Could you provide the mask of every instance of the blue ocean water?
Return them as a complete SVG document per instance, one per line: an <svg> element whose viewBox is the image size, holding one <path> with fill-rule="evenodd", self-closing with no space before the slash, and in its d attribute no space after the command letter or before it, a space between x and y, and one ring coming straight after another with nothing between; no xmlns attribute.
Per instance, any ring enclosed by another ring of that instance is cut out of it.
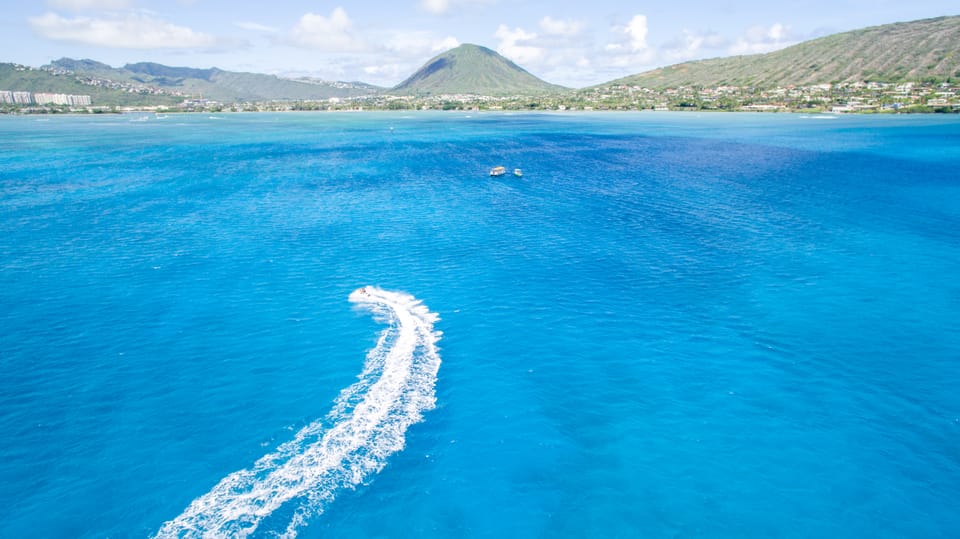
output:
<svg viewBox="0 0 960 539"><path fill-rule="evenodd" d="M954 117L651 114L358 113L0 118L0 507L0 537L559 537L957 537L960 524L960 120ZM523 178L487 176L495 164L524 170Z"/></svg>

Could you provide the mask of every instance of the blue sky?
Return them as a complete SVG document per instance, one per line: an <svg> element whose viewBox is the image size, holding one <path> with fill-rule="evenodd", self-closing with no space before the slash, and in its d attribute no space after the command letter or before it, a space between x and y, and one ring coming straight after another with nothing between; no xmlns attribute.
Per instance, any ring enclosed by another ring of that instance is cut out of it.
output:
<svg viewBox="0 0 960 539"><path fill-rule="evenodd" d="M178 66L207 67L295 76L311 76L331 80L358 80L388 86L398 83L435 54L464 42L491 47L547 81L577 88L685 60L770 51L815 37L866 26L960 13L957 1L814 0L798 4L764 1L627 2L620 0L595 0L580 3L518 0L271 1L181 0L39 0L35 2L7 2L0 28L0 61L39 66L62 57L89 58L117 66L130 62L151 61Z"/></svg>

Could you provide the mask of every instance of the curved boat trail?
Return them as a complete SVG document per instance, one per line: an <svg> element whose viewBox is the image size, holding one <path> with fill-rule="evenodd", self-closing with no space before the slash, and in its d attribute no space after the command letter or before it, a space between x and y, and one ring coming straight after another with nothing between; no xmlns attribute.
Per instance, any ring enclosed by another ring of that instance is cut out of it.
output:
<svg viewBox="0 0 960 539"><path fill-rule="evenodd" d="M245 537L255 532L264 519L271 517L271 527L286 528L279 536L292 538L308 519L323 512L340 490L361 484L383 468L389 456L403 449L407 427L422 420L423 412L435 407L435 386L440 360L436 344L441 334L432 327L439 317L411 295L367 286L356 290L349 297L350 301L371 311L378 320L387 323L376 345L367 355L363 370L357 382L341 391L329 415L305 427L290 440L256 461L252 467L229 474L207 493L192 501L182 514L164 524L156 534L156 538L194 538Z"/></svg>

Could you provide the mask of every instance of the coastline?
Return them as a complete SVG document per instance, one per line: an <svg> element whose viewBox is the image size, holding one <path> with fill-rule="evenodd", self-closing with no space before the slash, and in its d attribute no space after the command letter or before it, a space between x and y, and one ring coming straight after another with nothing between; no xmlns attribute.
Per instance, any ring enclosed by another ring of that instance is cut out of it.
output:
<svg viewBox="0 0 960 539"><path fill-rule="evenodd" d="M394 113L398 112L411 113L460 113L464 112L479 113L551 113L574 114L607 113L626 113L630 112L654 114L667 113L697 113L783 115L799 114L831 116L875 116L920 115L947 116L960 114L960 107L955 107L950 110L855 110L843 111L819 109L770 109L766 110L744 109L712 109L678 108L660 110L656 109L621 108L549 109L544 108L522 109L438 109L434 108L416 109L352 108L322 109L300 109L296 108L249 110L219 109L187 110L166 109L159 111L147 107L118 110L0 110L0 116L84 116L141 114L156 115L233 114L277 113Z"/></svg>

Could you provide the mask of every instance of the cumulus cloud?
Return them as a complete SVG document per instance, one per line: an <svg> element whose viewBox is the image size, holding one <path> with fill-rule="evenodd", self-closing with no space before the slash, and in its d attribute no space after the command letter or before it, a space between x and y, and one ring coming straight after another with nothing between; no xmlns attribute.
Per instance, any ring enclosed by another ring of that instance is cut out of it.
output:
<svg viewBox="0 0 960 539"><path fill-rule="evenodd" d="M615 36L615 41L609 43L603 48L608 52L623 54L629 54L640 53L651 50L647 42L648 28L647 16L643 15L635 15L627 24L613 26L612 31Z"/></svg>
<svg viewBox="0 0 960 539"><path fill-rule="evenodd" d="M180 49L210 47L216 44L216 39L209 35L159 19L147 14L133 13L103 18L81 17L67 18L50 12L40 16L29 18L29 23L35 32L41 36L50 39L89 45L118 48L142 49L161 48Z"/></svg>
<svg viewBox="0 0 960 539"><path fill-rule="evenodd" d="M653 61L656 56L656 50L647 43L648 30L648 21L645 15L639 14L634 16L625 25L616 25L611 29L616 39L606 44L603 50L607 55L604 59L604 64L611 67L624 68L636 68L645 67Z"/></svg>
<svg viewBox="0 0 960 539"><path fill-rule="evenodd" d="M521 28L516 28L512 29L505 25L501 24L493 35L500 40L496 50L504 56L521 65L539 62L544 57L545 51L543 48L534 46L531 42L537 38L537 33L528 32Z"/></svg>
<svg viewBox="0 0 960 539"><path fill-rule="evenodd" d="M47 4L54 8L63 9L72 11L95 10L117 10L126 8L130 6L130 0L47 0Z"/></svg>
<svg viewBox="0 0 960 539"><path fill-rule="evenodd" d="M419 4L420 8L435 15L443 15L452 11L456 8L460 8L472 5L478 5L491 4L496 2L496 0L420 0Z"/></svg>
<svg viewBox="0 0 960 539"><path fill-rule="evenodd" d="M676 62L688 60L703 56L711 51L717 51L729 45L729 40L713 32L696 32L685 29L683 35L664 44L661 48L661 52L664 59L670 62Z"/></svg>
<svg viewBox="0 0 960 539"><path fill-rule="evenodd" d="M457 47L462 43L453 36L439 37L430 32L420 31L396 31L386 39L386 45L389 50L401 55L411 57L419 57L424 55L442 52Z"/></svg>
<svg viewBox="0 0 960 539"><path fill-rule="evenodd" d="M390 63L379 65L371 65L363 67L364 76L364 80L370 80L374 84L379 84L385 86L392 86L411 74L411 65L405 64Z"/></svg>
<svg viewBox="0 0 960 539"><path fill-rule="evenodd" d="M355 32L352 22L343 7L336 7L329 16L320 15L309 12L302 16L290 33L290 40L294 45L321 50L327 52L360 52L370 49L369 44Z"/></svg>
<svg viewBox="0 0 960 539"><path fill-rule="evenodd" d="M422 0L419 5L425 10L431 13L438 14L442 14L448 12L451 6L450 0Z"/></svg>
<svg viewBox="0 0 960 539"><path fill-rule="evenodd" d="M582 23L574 20L561 20L555 19L549 16L545 16L539 23L541 29L544 34L552 36L571 37L579 35L582 29Z"/></svg>
<svg viewBox="0 0 960 539"><path fill-rule="evenodd" d="M276 33L280 31L277 28L269 26L254 22L244 21L241 21L233 23L238 27L245 30L268 33Z"/></svg>
<svg viewBox="0 0 960 539"><path fill-rule="evenodd" d="M427 58L460 45L460 40L451 35L436 34L428 31L399 29L371 31L366 41L371 46L364 50L328 56L323 63L326 77L334 76L339 77L345 76L384 86L392 86L421 67ZM338 65L336 73L329 68Z"/></svg>
<svg viewBox="0 0 960 539"><path fill-rule="evenodd" d="M452 36L449 36L445 38L434 42L432 48L432 52L440 52L454 48L455 48L462 44L459 40Z"/></svg>
<svg viewBox="0 0 960 539"><path fill-rule="evenodd" d="M369 75L380 75L387 74L391 75L395 74L398 70L398 66L394 64L389 65L381 65L367 66L363 68L364 72Z"/></svg>
<svg viewBox="0 0 960 539"><path fill-rule="evenodd" d="M730 48L728 52L735 55L764 53L783 48L796 43L799 39L792 31L790 26L778 22L768 27L762 26L755 26L748 29L745 35L736 40Z"/></svg>
<svg viewBox="0 0 960 539"><path fill-rule="evenodd" d="M547 15L537 21L537 29L531 29L500 24L493 36L498 40L494 48L501 54L537 76L554 83L568 84L583 77L587 68L593 65L593 40L582 21L574 19L560 19Z"/></svg>
<svg viewBox="0 0 960 539"><path fill-rule="evenodd" d="M648 27L647 17L644 15L635 15L631 20L621 31L629 37L629 46L631 51L635 52L647 49L648 47L647 43Z"/></svg>

